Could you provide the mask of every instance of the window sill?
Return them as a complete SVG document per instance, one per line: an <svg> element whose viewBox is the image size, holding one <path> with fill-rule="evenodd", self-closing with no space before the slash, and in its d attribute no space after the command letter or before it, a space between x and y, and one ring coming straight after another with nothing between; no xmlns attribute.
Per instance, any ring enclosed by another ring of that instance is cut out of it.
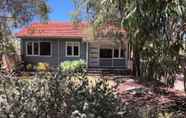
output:
<svg viewBox="0 0 186 118"><path fill-rule="evenodd" d="M79 58L81 56L67 56L67 55L64 57L73 58Z"/></svg>
<svg viewBox="0 0 186 118"><path fill-rule="evenodd" d="M48 58L53 56L51 55L47 55L49 56L45 55L47 56L41 55L26 55L26 57L47 57Z"/></svg>

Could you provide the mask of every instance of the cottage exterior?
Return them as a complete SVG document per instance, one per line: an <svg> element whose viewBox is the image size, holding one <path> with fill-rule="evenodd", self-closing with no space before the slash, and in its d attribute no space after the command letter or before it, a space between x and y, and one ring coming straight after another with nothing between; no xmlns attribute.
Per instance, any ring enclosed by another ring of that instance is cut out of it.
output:
<svg viewBox="0 0 186 118"><path fill-rule="evenodd" d="M109 37L110 36L102 38L102 36L98 37L97 40L90 40L84 31L89 26L85 23L81 23L76 25L72 23L68 22L67 23L61 22L48 22L50 23L43 24L39 23L35 23L23 29L15 35L21 39L21 54L24 62L30 64L34 64L40 62L45 62L49 64L54 67L58 66L62 62L69 60L77 60L81 59L85 60L88 64L88 68L97 68L102 69L106 68L113 69L128 69L128 42L127 37L123 37L125 41L122 43L110 40Z"/></svg>

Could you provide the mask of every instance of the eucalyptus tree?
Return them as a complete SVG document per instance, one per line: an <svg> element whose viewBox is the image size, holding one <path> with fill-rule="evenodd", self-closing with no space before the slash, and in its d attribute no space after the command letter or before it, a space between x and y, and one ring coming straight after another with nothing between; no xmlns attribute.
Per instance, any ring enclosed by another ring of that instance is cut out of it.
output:
<svg viewBox="0 0 186 118"><path fill-rule="evenodd" d="M118 23L122 27L128 28L128 34L130 41L130 47L134 54L134 68L136 76L139 76L141 72L140 69L140 59L146 60L148 62L148 66L145 67L145 71L150 71L147 73L153 77L151 78L161 78L161 74L168 71L172 72L178 68L167 70L171 67L175 67L175 60L177 60L180 48L181 48L180 33L182 29L182 25L185 20L186 12L186 0L74 0L75 5L76 7L75 16L77 16L73 18L78 19L85 18L96 26L99 26L105 23L110 22L114 22Z"/></svg>
<svg viewBox="0 0 186 118"><path fill-rule="evenodd" d="M12 28L15 28L23 26L30 22L34 19L39 19L44 20L48 19L47 13L49 12L49 8L46 0L0 0L0 51L4 51L7 47L8 48L10 43L8 42L10 41Z"/></svg>

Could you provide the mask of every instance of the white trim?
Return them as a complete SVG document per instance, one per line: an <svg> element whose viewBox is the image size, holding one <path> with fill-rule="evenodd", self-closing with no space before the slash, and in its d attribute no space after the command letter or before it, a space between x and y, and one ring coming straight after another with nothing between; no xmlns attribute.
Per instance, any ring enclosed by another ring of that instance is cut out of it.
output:
<svg viewBox="0 0 186 118"><path fill-rule="evenodd" d="M53 49L52 50L52 45L51 41L27 41L26 44L26 56L30 57L34 57L32 56L37 57L52 57L52 53ZM40 43L42 42L46 42L50 43L50 55L40 55ZM27 47L28 43L32 43L32 55L28 54L28 48ZM34 55L34 43L38 43L38 55Z"/></svg>
<svg viewBox="0 0 186 118"><path fill-rule="evenodd" d="M117 60L125 59L126 61L126 57L121 57L121 52L122 48L121 47L119 48L100 48L99 46L98 51L99 49L98 53L99 51L98 55L99 53L98 57L99 63L98 61L100 67L100 59L107 59L105 60L109 59L113 61L112 62L111 66L101 66L104 67L118 67L116 66L114 66L114 60L115 60L119 59ZM100 58L100 50L102 49L111 49L112 51L112 58ZM114 49L118 49L119 51L119 57L117 58L118 57L114 57ZM119 67L123 67L124 66L117 66ZM124 49L123 48L123 50L124 50Z"/></svg>
<svg viewBox="0 0 186 118"><path fill-rule="evenodd" d="M106 59L123 59L127 57L122 57L121 56L121 52L122 48L98 48L99 50L99 59L100 57L100 49L111 49L112 51L112 57L110 58L103 58ZM119 57L114 57L114 49L118 49L119 53ZM125 54L123 55L125 56Z"/></svg>
<svg viewBox="0 0 186 118"><path fill-rule="evenodd" d="M81 47L80 46L80 42L76 41L66 41L65 44L65 56L68 57L80 57L80 53ZM71 46L72 48L72 55L68 55L67 52L67 46ZM76 55L78 56L74 55L74 47L77 46L78 46L78 55ZM71 45L68 45L69 44ZM77 45L76 46L76 44L77 44Z"/></svg>
<svg viewBox="0 0 186 118"><path fill-rule="evenodd" d="M102 59L110 59L111 60L112 59L112 61L115 60L122 60L120 59L125 60L126 64L127 65L121 66L114 66L113 62L111 66L100 66L100 62L99 65L99 67L117 67L115 68L120 67L128 67L127 64L127 58L116 58L118 59L109 58L99 58Z"/></svg>
<svg viewBox="0 0 186 118"><path fill-rule="evenodd" d="M89 46L88 48L89 45L87 41L86 44L86 59L87 67L88 69L89 61Z"/></svg>
<svg viewBox="0 0 186 118"><path fill-rule="evenodd" d="M36 55L34 53L34 43L38 43L38 41L29 41L27 42L26 43L26 56L35 56L39 56L39 44L38 47L38 54ZM28 44L31 43L32 47L32 54L28 54Z"/></svg>

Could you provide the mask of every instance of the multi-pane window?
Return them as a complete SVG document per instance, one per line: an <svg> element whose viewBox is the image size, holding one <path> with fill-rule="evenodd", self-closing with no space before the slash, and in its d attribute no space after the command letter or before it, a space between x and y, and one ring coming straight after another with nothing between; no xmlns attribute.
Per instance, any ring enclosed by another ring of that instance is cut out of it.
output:
<svg viewBox="0 0 186 118"><path fill-rule="evenodd" d="M125 51L126 50L122 49L120 51L120 58L124 58L125 56Z"/></svg>
<svg viewBox="0 0 186 118"><path fill-rule="evenodd" d="M114 55L113 53L114 57L115 58L119 58L119 49L114 49Z"/></svg>
<svg viewBox="0 0 186 118"><path fill-rule="evenodd" d="M44 56L48 56L51 55L51 43L49 42L40 42L40 55Z"/></svg>
<svg viewBox="0 0 186 118"><path fill-rule="evenodd" d="M66 56L73 57L79 57L80 55L80 43L78 42L66 42Z"/></svg>
<svg viewBox="0 0 186 118"><path fill-rule="evenodd" d="M99 54L100 58L124 58L125 56L125 50L123 49L118 48L120 49L106 49L102 48L102 50L101 48Z"/></svg>
<svg viewBox="0 0 186 118"><path fill-rule="evenodd" d="M25 54L29 55L33 55L33 45L32 44L34 43L30 42L28 43L27 44L27 48L26 46L27 50L26 49L27 53Z"/></svg>
<svg viewBox="0 0 186 118"><path fill-rule="evenodd" d="M100 58L112 58L112 49L100 49Z"/></svg>
<svg viewBox="0 0 186 118"><path fill-rule="evenodd" d="M39 53L39 44L35 42L33 43L34 45L33 44L34 51L34 55L38 55Z"/></svg>
<svg viewBox="0 0 186 118"><path fill-rule="evenodd" d="M49 42L28 42L26 46L26 54L29 56L50 56L51 54L51 43Z"/></svg>

